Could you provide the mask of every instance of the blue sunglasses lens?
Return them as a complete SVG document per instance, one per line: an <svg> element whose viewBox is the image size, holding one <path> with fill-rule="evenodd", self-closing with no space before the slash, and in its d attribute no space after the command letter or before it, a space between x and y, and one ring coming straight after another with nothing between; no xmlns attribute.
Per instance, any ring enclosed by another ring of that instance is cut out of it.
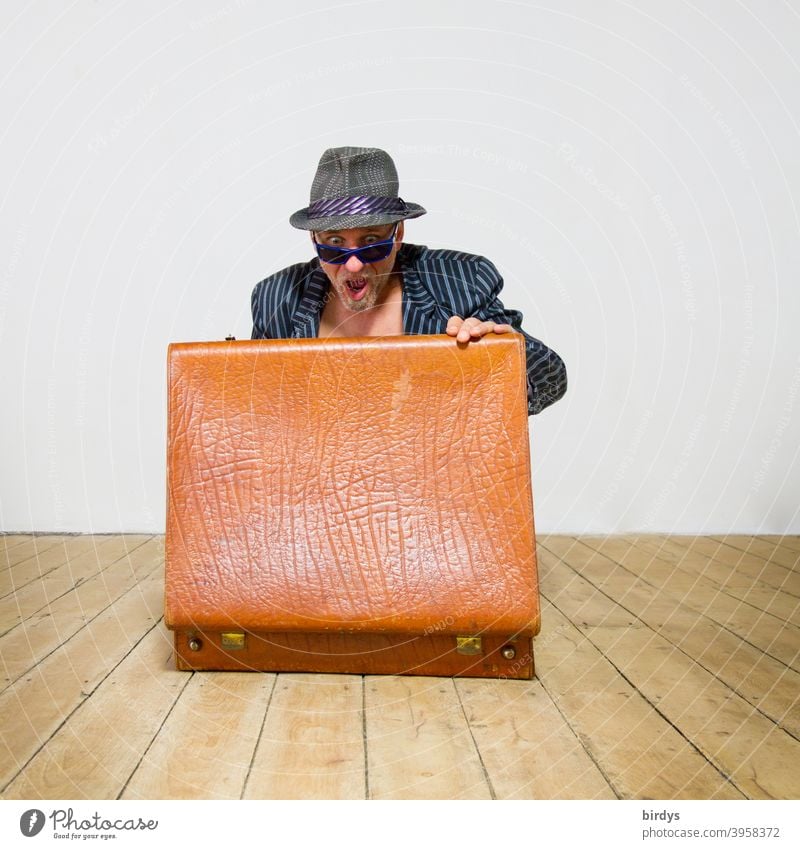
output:
<svg viewBox="0 0 800 849"><path fill-rule="evenodd" d="M397 226L396 224L391 235L387 240L379 242L356 249L346 249L329 246L315 242L316 251L321 260L330 264L345 264L351 256L357 257L361 263L367 264L381 261L390 255L394 245L394 237Z"/></svg>
<svg viewBox="0 0 800 849"><path fill-rule="evenodd" d="M343 249L317 244L317 253L321 260L332 264L344 264L351 256L355 256L363 263L373 263L384 259L390 255L393 246L391 242L387 244L375 244L358 249L350 250Z"/></svg>

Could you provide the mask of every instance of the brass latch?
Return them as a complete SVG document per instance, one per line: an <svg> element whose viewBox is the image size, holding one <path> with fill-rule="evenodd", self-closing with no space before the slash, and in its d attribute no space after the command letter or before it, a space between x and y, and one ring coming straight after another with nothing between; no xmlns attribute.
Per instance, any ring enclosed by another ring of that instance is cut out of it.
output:
<svg viewBox="0 0 800 849"><path fill-rule="evenodd" d="M221 644L222 648L230 650L241 650L245 648L245 634L241 632L221 632Z"/></svg>
<svg viewBox="0 0 800 849"><path fill-rule="evenodd" d="M482 640L480 636L456 636L456 651L461 654L468 655L478 655L482 653Z"/></svg>

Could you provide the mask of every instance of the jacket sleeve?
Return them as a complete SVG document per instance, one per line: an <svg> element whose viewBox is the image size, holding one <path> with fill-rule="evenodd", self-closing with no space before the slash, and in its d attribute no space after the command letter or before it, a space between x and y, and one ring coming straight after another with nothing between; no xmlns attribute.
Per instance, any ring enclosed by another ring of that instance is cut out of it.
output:
<svg viewBox="0 0 800 849"><path fill-rule="evenodd" d="M299 305L303 281L308 273L308 265L304 264L289 267L270 276L259 282L252 291L251 300L252 328L251 339L268 339L289 338L292 333L292 319Z"/></svg>
<svg viewBox="0 0 800 849"><path fill-rule="evenodd" d="M253 325L251 335L251 339L263 339L268 338L264 316L264 312L261 307L261 302L263 295L263 286L264 280L253 289L251 297L251 307L252 321Z"/></svg>
<svg viewBox="0 0 800 849"><path fill-rule="evenodd" d="M510 324L516 331L522 333L525 339L528 392L528 415L537 414L561 398L567 390L567 376L565 364L559 355L539 340L531 336L522 329L522 312L506 309L499 297L504 281L490 260L480 257L474 278L478 296L471 315L481 319Z"/></svg>

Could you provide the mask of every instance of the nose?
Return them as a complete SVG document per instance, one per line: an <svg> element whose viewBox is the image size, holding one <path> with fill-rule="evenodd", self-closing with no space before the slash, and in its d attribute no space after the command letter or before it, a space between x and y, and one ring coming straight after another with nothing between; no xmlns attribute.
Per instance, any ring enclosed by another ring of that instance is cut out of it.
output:
<svg viewBox="0 0 800 849"><path fill-rule="evenodd" d="M365 264L358 259L355 255L350 256L345 264L345 267L348 271L356 273L363 269Z"/></svg>

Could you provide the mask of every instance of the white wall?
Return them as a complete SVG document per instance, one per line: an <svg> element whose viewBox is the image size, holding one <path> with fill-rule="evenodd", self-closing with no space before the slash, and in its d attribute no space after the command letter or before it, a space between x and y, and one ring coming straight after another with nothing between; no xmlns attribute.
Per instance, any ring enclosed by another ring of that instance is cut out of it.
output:
<svg viewBox="0 0 800 849"><path fill-rule="evenodd" d="M337 2L77 2L4 3L0 16L0 341L2 346L0 528L7 530L161 531L164 523L165 350L169 341L248 337L251 286L275 269L310 257L306 236L287 225L288 214L304 205L321 150L343 144L385 146L398 163L403 197L426 206L430 214L407 225L407 241L484 253L505 273L506 303L525 312L527 329L560 352L569 366L568 397L531 421L538 530L545 531L799 532L800 246L798 219L800 102L800 4L755 2L496 2L492 0Z"/></svg>

